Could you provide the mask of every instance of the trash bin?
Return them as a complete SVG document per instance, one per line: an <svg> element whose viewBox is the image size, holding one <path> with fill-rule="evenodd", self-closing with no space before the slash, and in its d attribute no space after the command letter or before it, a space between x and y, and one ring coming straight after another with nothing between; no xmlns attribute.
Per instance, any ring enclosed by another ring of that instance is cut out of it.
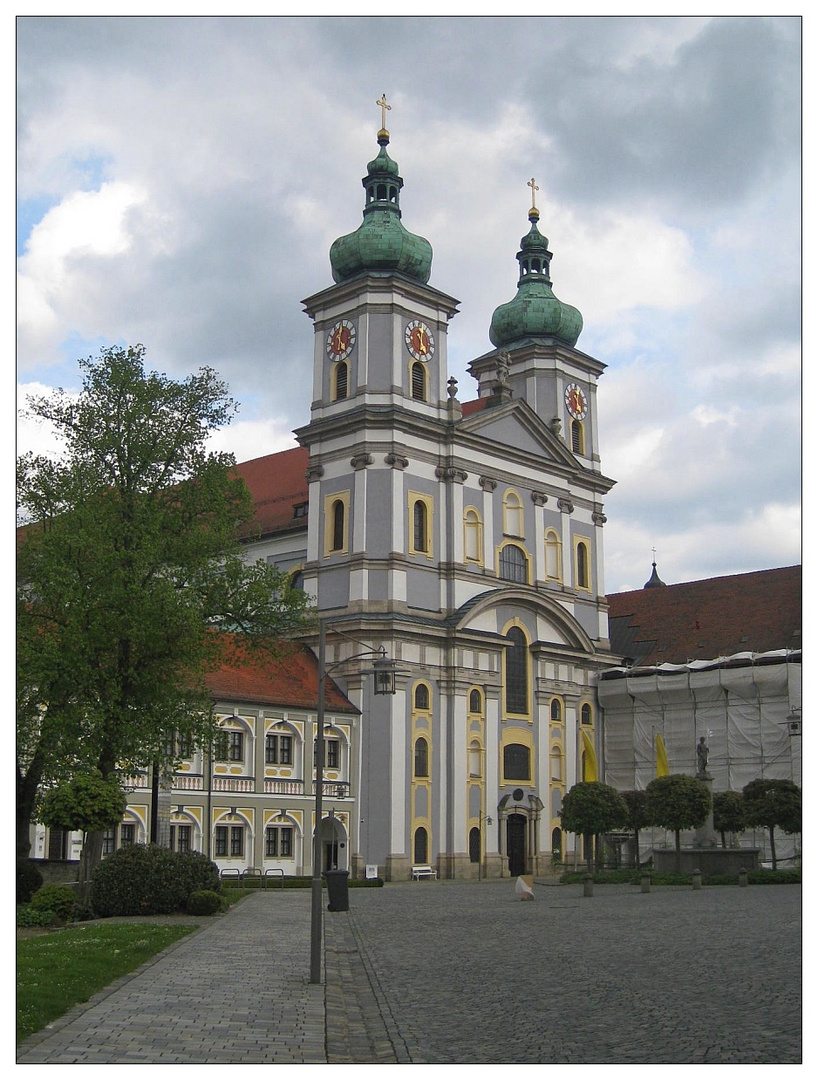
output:
<svg viewBox="0 0 818 1080"><path fill-rule="evenodd" d="M329 899L328 910L332 912L349 911L348 879L350 873L345 870L327 870L324 875L326 880Z"/></svg>

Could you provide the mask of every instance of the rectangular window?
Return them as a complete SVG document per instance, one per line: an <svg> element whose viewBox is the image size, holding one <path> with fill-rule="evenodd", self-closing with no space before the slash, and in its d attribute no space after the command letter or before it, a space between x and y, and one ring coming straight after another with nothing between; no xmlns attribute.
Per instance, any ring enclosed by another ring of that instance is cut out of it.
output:
<svg viewBox="0 0 818 1080"><path fill-rule="evenodd" d="M223 762L228 760L228 733L224 731L219 731L214 740L214 758L216 761Z"/></svg>
<svg viewBox="0 0 818 1080"><path fill-rule="evenodd" d="M229 733L229 760L235 762L239 762L243 761L243 732L234 731Z"/></svg>
<svg viewBox="0 0 818 1080"><path fill-rule="evenodd" d="M244 826L231 826L230 831L230 852L231 856L242 856L244 848Z"/></svg>
<svg viewBox="0 0 818 1080"><path fill-rule="evenodd" d="M135 824L123 824L121 827L121 845L124 846L135 843Z"/></svg>
<svg viewBox="0 0 818 1080"><path fill-rule="evenodd" d="M340 745L338 740L332 739L326 741L325 745L326 753L326 764L329 769L338 769L340 766Z"/></svg>
<svg viewBox="0 0 818 1080"><path fill-rule="evenodd" d="M178 844L177 851L185 853L191 851L191 826L187 825L180 825L178 828Z"/></svg>
<svg viewBox="0 0 818 1080"><path fill-rule="evenodd" d="M279 857L286 858L292 856L292 835L293 831L291 827L269 826L266 831L265 853L267 857Z"/></svg>
<svg viewBox="0 0 818 1080"><path fill-rule="evenodd" d="M192 738L188 735L179 733L177 737L176 754L179 758L188 759L192 757L193 749Z"/></svg>
<svg viewBox="0 0 818 1080"><path fill-rule="evenodd" d="M225 826L215 826L215 857L227 856L228 850L228 828Z"/></svg>
<svg viewBox="0 0 818 1080"><path fill-rule="evenodd" d="M339 740L324 738L324 764L326 768L337 769L340 767L340 745ZM317 739L314 744L313 766L317 766L318 743Z"/></svg>
<svg viewBox="0 0 818 1080"><path fill-rule="evenodd" d="M103 836L103 848L102 852L103 856L112 854L116 849L116 829L112 829L105 832Z"/></svg>
<svg viewBox="0 0 818 1080"><path fill-rule="evenodd" d="M267 734L265 742L265 760L266 764L292 765L292 737L290 736Z"/></svg>

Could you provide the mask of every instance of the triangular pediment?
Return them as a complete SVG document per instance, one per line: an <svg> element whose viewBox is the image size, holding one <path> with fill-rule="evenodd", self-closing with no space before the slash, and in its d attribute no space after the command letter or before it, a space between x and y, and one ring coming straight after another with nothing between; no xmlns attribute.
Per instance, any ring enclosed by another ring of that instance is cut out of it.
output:
<svg viewBox="0 0 818 1080"><path fill-rule="evenodd" d="M466 437L478 437L483 442L491 442L504 451L515 450L529 456L535 456L574 470L583 468L561 439L556 436L524 400L512 399L504 404L484 407L463 418L458 425L457 434Z"/></svg>

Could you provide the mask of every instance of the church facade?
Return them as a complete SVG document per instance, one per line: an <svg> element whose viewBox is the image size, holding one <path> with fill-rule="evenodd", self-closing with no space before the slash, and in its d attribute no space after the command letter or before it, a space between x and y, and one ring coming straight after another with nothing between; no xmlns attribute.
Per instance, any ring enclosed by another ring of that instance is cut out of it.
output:
<svg viewBox="0 0 818 1080"><path fill-rule="evenodd" d="M561 797L577 780L600 778L600 739L595 686L600 671L616 663L610 653L603 571L603 499L613 483L600 470L595 391L605 365L576 348L582 315L553 295L548 241L540 232L534 198L520 247L517 295L496 309L489 330L494 349L470 363L478 397L462 403L447 369L447 332L459 302L430 284L432 246L402 225L399 169L388 153L389 135L383 128L365 177L363 219L359 229L336 240L329 251L334 284L303 302L314 327L313 398L309 422L297 430L298 448L238 466L257 502L257 519L247 539L248 558L263 558L296 574L314 599L327 636L327 669L360 713L352 767L357 810L349 819L346 868L357 875L373 865L387 879L408 879L415 864L432 865L443 878L542 872L574 842L560 828ZM367 657L382 649L398 666L395 696L376 696Z"/></svg>
<svg viewBox="0 0 818 1080"><path fill-rule="evenodd" d="M464 401L447 367L447 333L459 302L430 284L432 245L405 228L399 203L403 183L382 127L376 155L365 170L363 222L330 247L331 285L302 302L314 329L312 405L295 448L238 464L256 507L243 538L249 560L263 559L290 573L313 598L322 631L308 634L290 657L264 674L237 666L212 673L210 687L220 734L213 748L178 747L182 764L167 788L146 774L132 778L126 817L106 843L157 842L208 853L222 871L276 876L312 873L314 831L320 827L322 867L404 881L421 865L443 877L473 878L546 873L554 862L582 861L581 840L561 830L562 797L576 782L600 779L620 789L646 787L666 757L673 771L694 773L696 741L708 737L717 790L738 789L758 774L800 779L800 568L665 587L655 571L644 590L605 598L603 551L604 500L613 483L602 471L597 428L597 385L605 365L577 348L583 317L553 294L549 242L539 231L533 179L528 231L519 242L517 294L494 311L488 332L493 348L470 363L477 394ZM35 827L33 857L72 860L80 853L76 842ZM376 694L374 658L386 656L395 666L395 694ZM319 735L324 734L320 825L315 816Z"/></svg>

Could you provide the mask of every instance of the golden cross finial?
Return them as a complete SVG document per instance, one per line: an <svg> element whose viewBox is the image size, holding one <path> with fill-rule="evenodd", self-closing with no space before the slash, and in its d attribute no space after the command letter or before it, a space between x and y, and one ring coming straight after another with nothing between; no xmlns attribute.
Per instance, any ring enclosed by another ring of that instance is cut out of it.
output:
<svg viewBox="0 0 818 1080"><path fill-rule="evenodd" d="M384 91L380 100L376 101L376 105L380 106L382 111L382 121L381 125L382 129L386 129L386 112L391 110L391 106L386 101L386 96Z"/></svg>
<svg viewBox="0 0 818 1080"><path fill-rule="evenodd" d="M535 198L535 192L539 190L539 186L535 182L534 176L527 184L532 190L532 205L531 209L534 210L536 209Z"/></svg>

